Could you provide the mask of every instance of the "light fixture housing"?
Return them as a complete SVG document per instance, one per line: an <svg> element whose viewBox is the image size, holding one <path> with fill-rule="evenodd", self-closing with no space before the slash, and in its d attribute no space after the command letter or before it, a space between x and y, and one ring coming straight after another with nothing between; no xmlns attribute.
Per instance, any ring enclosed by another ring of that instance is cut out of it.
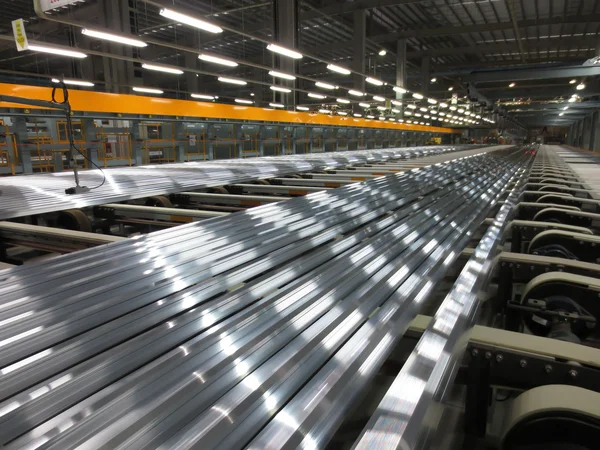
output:
<svg viewBox="0 0 600 450"><path fill-rule="evenodd" d="M251 100L235 98L237 99L233 100L237 103L244 104L252 104L255 103Z"/></svg>
<svg viewBox="0 0 600 450"><path fill-rule="evenodd" d="M371 115L370 115L365 116L369 119L375 119L375 116Z"/></svg>
<svg viewBox="0 0 600 450"><path fill-rule="evenodd" d="M345 68L332 64L328 64L327 67L327 69L344 75L348 75L351 74L351 71Z"/></svg>
<svg viewBox="0 0 600 450"><path fill-rule="evenodd" d="M58 48L39 45L34 45L30 44L28 48L29 50L34 51L62 56L65 56L82 59L87 57L87 54L80 52L69 50L62 49Z"/></svg>
<svg viewBox="0 0 600 450"><path fill-rule="evenodd" d="M320 113L329 114L331 113L331 110L323 109L319 109L319 111Z"/></svg>
<svg viewBox="0 0 600 450"><path fill-rule="evenodd" d="M428 103L433 105L437 104L437 100L430 98L427 99Z"/></svg>
<svg viewBox="0 0 600 450"><path fill-rule="evenodd" d="M509 88L512 88L516 86L516 83L513 82L509 84Z"/></svg>
<svg viewBox="0 0 600 450"><path fill-rule="evenodd" d="M364 108L370 108L370 104L366 103L359 103L359 107L360 106Z"/></svg>
<svg viewBox="0 0 600 450"><path fill-rule="evenodd" d="M279 86L272 85L270 88L271 90L284 93L290 93L291 91L291 89Z"/></svg>
<svg viewBox="0 0 600 450"><path fill-rule="evenodd" d="M358 113L354 113L356 114L353 114L353 116L358 118L362 117L362 115Z"/></svg>
<svg viewBox="0 0 600 450"><path fill-rule="evenodd" d="M315 86L325 89L332 90L337 89L337 86L336 86L326 83L318 81L316 83L315 81Z"/></svg>
<svg viewBox="0 0 600 450"><path fill-rule="evenodd" d="M575 79L571 79L569 82L569 84L573 84L577 83L577 80Z"/></svg>
<svg viewBox="0 0 600 450"><path fill-rule="evenodd" d="M577 91L578 90L582 90L585 89L586 85L583 83L581 83L576 86Z"/></svg>
<svg viewBox="0 0 600 450"><path fill-rule="evenodd" d="M413 93L412 96L414 98L420 100L424 98L424 96L422 94L418 93Z"/></svg>
<svg viewBox="0 0 600 450"><path fill-rule="evenodd" d="M453 91L454 88L451 86L449 88L448 86L448 91Z"/></svg>
<svg viewBox="0 0 600 450"><path fill-rule="evenodd" d="M215 97L210 95L204 94L198 94L192 93L191 96L192 98L208 100L214 100L215 98Z"/></svg>
<svg viewBox="0 0 600 450"><path fill-rule="evenodd" d="M134 39L105 32L84 28L81 32L82 34L87 36L119 43L122 44L138 47L146 47L148 44L140 40Z"/></svg>
<svg viewBox="0 0 600 450"><path fill-rule="evenodd" d="M298 110L305 111L309 111L310 108L309 107L301 106L296 106L297 111Z"/></svg>
<svg viewBox="0 0 600 450"><path fill-rule="evenodd" d="M247 83L246 81L234 78L224 77L218 77L218 81L226 83L234 84L239 85L247 85Z"/></svg>
<svg viewBox="0 0 600 450"><path fill-rule="evenodd" d="M159 14L164 17L172 20L178 23L183 23L190 26L206 31L213 33L219 33L223 32L223 29L217 26L203 20L197 19L181 13L165 8L161 9Z"/></svg>
<svg viewBox="0 0 600 450"><path fill-rule="evenodd" d="M284 108L285 106L284 104L278 103L269 103L269 107L270 106L274 108Z"/></svg>
<svg viewBox="0 0 600 450"><path fill-rule="evenodd" d="M343 98L337 98L336 100L338 103L349 104L350 102L351 101Z"/></svg>
<svg viewBox="0 0 600 450"><path fill-rule="evenodd" d="M337 114L343 116L347 116L348 113L343 111L338 111Z"/></svg>
<svg viewBox="0 0 600 450"><path fill-rule="evenodd" d="M63 81L65 85L71 85L87 87L93 87L94 83L88 81L80 80L68 79L64 79ZM52 78L51 81L54 83L59 83L62 81L56 78Z"/></svg>
<svg viewBox="0 0 600 450"><path fill-rule="evenodd" d="M312 93L308 93L307 96L312 98L319 99L325 99L327 96L320 94Z"/></svg>
<svg viewBox="0 0 600 450"><path fill-rule="evenodd" d="M385 98L380 96L373 96L373 100L376 101L380 102L385 101Z"/></svg>
<svg viewBox="0 0 600 450"><path fill-rule="evenodd" d="M350 90L347 92L351 95L356 96L363 96L366 95L362 92L355 90Z"/></svg>
<svg viewBox="0 0 600 450"><path fill-rule="evenodd" d="M405 89L397 86L394 86L393 89L394 91L399 93L404 94L408 93L409 92Z"/></svg>
<svg viewBox="0 0 600 450"><path fill-rule="evenodd" d="M268 72L268 74L274 77L280 78L288 80L294 80L297 78L293 75L284 73L272 70Z"/></svg>
<svg viewBox="0 0 600 450"><path fill-rule="evenodd" d="M377 106L377 109L383 111L387 110L386 109L386 107L384 106Z"/></svg>
<svg viewBox="0 0 600 450"><path fill-rule="evenodd" d="M388 52L384 49L382 49L377 53L381 56L385 56L387 53Z"/></svg>
<svg viewBox="0 0 600 450"><path fill-rule="evenodd" d="M435 77L430 80L431 83L435 83L437 80L437 78Z"/></svg>
<svg viewBox="0 0 600 450"><path fill-rule="evenodd" d="M161 90L159 89L140 87L133 87L132 90L136 92L148 93L155 94L160 94L158 95L165 93Z"/></svg>
<svg viewBox="0 0 600 450"><path fill-rule="evenodd" d="M417 106L413 104L409 104L408 103L407 108L415 110L413 109L417 109Z"/></svg>
<svg viewBox="0 0 600 450"><path fill-rule="evenodd" d="M168 67L151 64L148 64L144 63L143 65L142 63L142 68L150 70L173 74L180 75L184 73L183 70Z"/></svg>
<svg viewBox="0 0 600 450"><path fill-rule="evenodd" d="M384 83L383 81L370 77L368 77L364 80L367 82L374 85L378 86L382 86Z"/></svg>
<svg viewBox="0 0 600 450"><path fill-rule="evenodd" d="M401 106L402 104L402 102L400 101L395 100L391 100L391 104L395 105L396 106Z"/></svg>
<svg viewBox="0 0 600 450"><path fill-rule="evenodd" d="M282 55L288 57L295 59L300 59L304 56L303 55L293 50L280 46L276 44L269 44L266 48L271 51Z"/></svg>
<svg viewBox="0 0 600 450"><path fill-rule="evenodd" d="M239 63L232 61L222 58L210 55L204 54L200 54L198 57L200 60L230 67L237 67Z"/></svg>

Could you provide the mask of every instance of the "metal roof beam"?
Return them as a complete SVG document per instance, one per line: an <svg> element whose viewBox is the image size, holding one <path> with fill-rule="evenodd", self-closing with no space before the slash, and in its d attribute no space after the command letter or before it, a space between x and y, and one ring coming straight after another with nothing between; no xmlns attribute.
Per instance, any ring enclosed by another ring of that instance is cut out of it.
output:
<svg viewBox="0 0 600 450"><path fill-rule="evenodd" d="M464 78L474 83L486 83L512 81L511 82L530 80L540 80L562 78L580 78L600 75L600 67L588 66L572 66L568 67L555 67L528 69L520 69L495 71L475 72L470 75L466 75Z"/></svg>
<svg viewBox="0 0 600 450"><path fill-rule="evenodd" d="M425 56L452 56L468 54L474 54L490 52L515 51L520 51L516 41L511 43L500 43L484 45L470 46L465 46L446 48L435 48L422 51L410 52L407 56L410 58L421 58ZM592 44L589 37L566 37L561 39L546 39L542 41L535 41L524 43L524 49L529 51L541 49L545 50L550 49L554 46L560 46L561 48L572 47L572 48L585 47L591 45L595 47L595 40Z"/></svg>
<svg viewBox="0 0 600 450"><path fill-rule="evenodd" d="M358 10L362 10L388 6L415 3L421 3L422 0L357 0L351 3L343 1L335 2L322 8L306 11L300 14L300 21L309 20L319 18L326 16L338 15L351 13Z"/></svg>

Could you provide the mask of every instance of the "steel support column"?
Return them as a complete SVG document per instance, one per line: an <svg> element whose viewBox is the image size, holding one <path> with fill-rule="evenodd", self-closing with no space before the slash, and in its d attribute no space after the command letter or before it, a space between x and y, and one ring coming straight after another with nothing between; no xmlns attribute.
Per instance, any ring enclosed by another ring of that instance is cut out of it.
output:
<svg viewBox="0 0 600 450"><path fill-rule="evenodd" d="M298 19L298 0L275 0L274 5L275 10L273 16L275 20L274 27L276 41L282 46L290 49L294 49L298 48L298 30L299 26ZM276 56L279 62L278 66L282 72L292 74L297 72L297 60L283 56ZM294 107L298 103L297 94L294 90L294 94L290 94L280 93L274 94L274 100ZM298 80L286 80L278 79L276 84L281 84L291 88L295 88Z"/></svg>
<svg viewBox="0 0 600 450"><path fill-rule="evenodd" d="M421 68L422 84L421 93L427 97L429 91L430 71L430 57L423 57L421 63Z"/></svg>
<svg viewBox="0 0 600 450"><path fill-rule="evenodd" d="M366 35L366 10L358 10L353 12L354 32L354 38L353 61L352 66L355 71L362 73L364 73L365 69ZM363 91L365 86L365 80L361 75L353 74L353 84L355 89Z"/></svg>
<svg viewBox="0 0 600 450"><path fill-rule="evenodd" d="M106 81L106 88L108 92L120 92L129 93L129 86L141 83L135 82L134 77L133 63L126 61L104 58L104 73ZM128 3L117 0L107 0L104 4L104 16L106 19L106 28L125 35L131 34L130 18L129 16L130 12ZM117 43L111 44L102 42L102 52L129 57L134 57L133 52L131 47L122 45Z"/></svg>

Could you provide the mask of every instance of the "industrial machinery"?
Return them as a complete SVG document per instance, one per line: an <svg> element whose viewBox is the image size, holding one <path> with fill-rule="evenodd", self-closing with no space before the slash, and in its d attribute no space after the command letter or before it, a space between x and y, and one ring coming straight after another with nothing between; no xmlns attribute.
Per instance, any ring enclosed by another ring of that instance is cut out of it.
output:
<svg viewBox="0 0 600 450"><path fill-rule="evenodd" d="M562 150L551 147L441 147L436 146L140 167L106 169L108 184L91 195L59 196L61 177L45 173L32 191L26 183L0 186L8 195L1 213L0 238L13 227L20 244L50 245L40 237L25 237L46 224L89 228L74 236L82 246L94 234L119 237L110 244L0 271L0 444L7 449L33 448L306 449L553 448L596 448L600 437L600 350L598 346L599 305L597 195L564 159Z"/></svg>

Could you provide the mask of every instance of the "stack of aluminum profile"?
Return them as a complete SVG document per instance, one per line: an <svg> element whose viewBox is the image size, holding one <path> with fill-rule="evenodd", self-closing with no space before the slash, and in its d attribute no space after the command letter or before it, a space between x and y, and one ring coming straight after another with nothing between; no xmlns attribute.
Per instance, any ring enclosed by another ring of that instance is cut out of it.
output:
<svg viewBox="0 0 600 450"><path fill-rule="evenodd" d="M344 187L175 228L44 262L0 272L0 444L8 449L29 448L69 449L74 448L197 448L202 449L322 448L343 418L348 405L366 386L441 278L509 184L520 176L519 168L529 156L512 150L460 159Z"/></svg>
<svg viewBox="0 0 600 450"><path fill-rule="evenodd" d="M283 156L167 164L103 169L103 173L97 170L84 171L80 173L81 185L93 189L89 192L73 195L65 195L65 189L75 186L72 172L48 173L10 177L0 177L0 220L54 211L58 211L151 196L244 182L315 170L397 159L407 159L468 149L475 146L435 146L427 147L397 148ZM107 178L102 186L103 176Z"/></svg>

